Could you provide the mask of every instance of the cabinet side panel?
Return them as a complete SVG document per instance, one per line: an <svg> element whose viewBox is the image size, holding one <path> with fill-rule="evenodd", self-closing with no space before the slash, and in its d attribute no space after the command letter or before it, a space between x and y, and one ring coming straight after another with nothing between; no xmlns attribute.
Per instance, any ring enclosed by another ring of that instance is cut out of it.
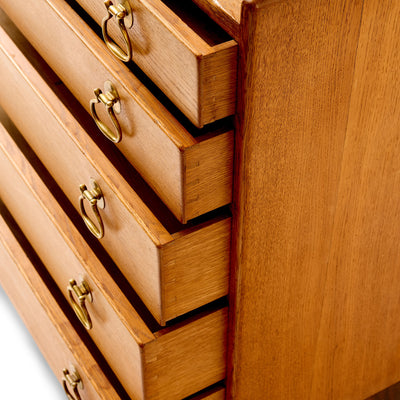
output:
<svg viewBox="0 0 400 400"><path fill-rule="evenodd" d="M342 168L328 272L325 299L319 333L312 398L324 398L323 393L332 393L332 399L363 399L399 381L400 377L400 226L398 222L400 218L400 51L400 2L390 0L365 0L350 111Z"/></svg>
<svg viewBox="0 0 400 400"><path fill-rule="evenodd" d="M235 194L235 223L232 292L230 380L230 397L236 399L311 400L313 375L318 372L314 368L336 205L362 11L363 1L330 1L308 0L304 1L261 1L248 4L242 15L242 37L240 63L241 101L239 105Z"/></svg>

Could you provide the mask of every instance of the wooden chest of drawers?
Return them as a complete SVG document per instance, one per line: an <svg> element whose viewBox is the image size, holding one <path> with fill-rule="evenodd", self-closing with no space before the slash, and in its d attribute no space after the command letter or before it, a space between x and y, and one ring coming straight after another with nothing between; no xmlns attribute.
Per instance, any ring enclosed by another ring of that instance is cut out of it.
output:
<svg viewBox="0 0 400 400"><path fill-rule="evenodd" d="M51 277L51 292L60 291L118 379L126 393L115 394L110 383L103 383L114 395L136 399L182 399L200 392L198 398L218 399L225 393L220 384L226 373L227 323L226 297L228 293L230 253L231 219L227 205L232 200L233 126L231 121L220 122L202 129L194 128L181 113L178 121L126 66L112 56L100 39L71 7L62 0L0 3L31 44L26 40L9 19L3 16L0 34L0 75L5 78L0 103L6 114L2 114L0 197L13 221L17 224ZM63 366L70 372L62 379L65 391L79 389L72 380L78 375L83 385L72 397L107 398L108 392L101 393L102 381L93 390L85 384L87 373L81 372L80 360L70 356L71 362ZM236 78L236 43L230 39L227 47L233 50L229 62L209 61L223 74ZM94 91L93 83L118 92L119 101L102 109L102 97L111 94ZM102 134L109 132L108 139L117 131L126 160ZM23 302L5 276L4 285L17 306ZM11 267L23 270L26 263L33 272L35 267L21 255ZM11 232L4 221L4 246L8 249ZM51 349L44 351L54 368L60 368L60 361L52 364L53 355ZM231 79L223 86L236 90L236 82ZM145 181L151 185L166 205L162 203ZM210 107L205 96L201 107ZM201 89L210 87L205 78ZM35 331L33 320L26 324ZM5 260L13 254L5 250ZM50 314L38 307L42 315ZM92 116L79 105L78 100Z"/></svg>
<svg viewBox="0 0 400 400"><path fill-rule="evenodd" d="M0 151L0 197L4 216L0 225L0 281L20 311L67 392L85 399L113 399L362 400L400 380L399 292L400 216L398 147L400 142L400 4L393 0L308 0L290 1L196 0L185 2L169 0L0 0L0 6L10 19L1 16L0 46L1 106ZM26 310L27 302L34 304L39 320L35 322ZM100 354L89 350L92 340ZM46 341L54 341L54 348L42 345Z"/></svg>

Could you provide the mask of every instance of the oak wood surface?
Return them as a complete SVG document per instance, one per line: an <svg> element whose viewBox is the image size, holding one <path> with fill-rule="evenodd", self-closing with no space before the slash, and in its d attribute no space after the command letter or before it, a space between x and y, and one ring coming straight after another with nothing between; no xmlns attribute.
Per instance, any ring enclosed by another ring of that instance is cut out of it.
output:
<svg viewBox="0 0 400 400"><path fill-rule="evenodd" d="M129 393L139 397L142 391L141 350L139 346L154 339L152 334L109 275L80 235L61 208L45 189L43 183L33 181L37 195L31 192L17 172L10 164L8 160L2 152L0 158L0 164L2 168L2 174L0 178L0 196L38 255L59 287L64 296L69 300L67 289L69 279L75 279L79 285L83 279L88 283L93 295L93 303L87 303L87 308L94 327L88 332ZM25 178L31 175L25 166ZM117 309L125 309L126 313L120 313ZM109 294L107 298L103 295L104 291ZM1 142L5 143L3 134ZM125 354L124 358L120 357L121 353ZM129 312L129 320L125 319Z"/></svg>
<svg viewBox="0 0 400 400"><path fill-rule="evenodd" d="M76 368L81 377L84 387L80 392L84 399L102 400L121 399L116 392L82 340L78 335L53 296L50 290L43 281L28 257L25 253L1 215L0 217L0 283L16 308L57 378L61 381L63 376L62 372L64 368L70 368L71 364Z"/></svg>
<svg viewBox="0 0 400 400"><path fill-rule="evenodd" d="M233 153L227 150L233 147L233 131L223 133L221 140L195 138L187 131L125 66L110 55L99 38L94 33L64 1L26 0L17 0L12 2L0 1L0 5L9 15L85 108L90 111L90 100L95 97L93 92L96 87L103 90L105 81L112 81L117 89L121 99L121 113L116 115L122 127L122 140L117 146L182 223L231 202L232 162ZM191 153L195 167L188 176L185 166L186 152L191 150L193 145L197 149ZM101 121L112 124L103 106L96 105ZM211 165L208 151L220 156L214 158L215 162ZM188 205L186 195L187 191L194 192ZM212 64L214 58L204 60L207 65ZM210 82L211 86L215 88L215 82ZM196 145L202 141L201 147ZM110 142L110 147L116 146ZM98 135L103 136L99 130Z"/></svg>
<svg viewBox="0 0 400 400"><path fill-rule="evenodd" d="M220 263L221 257L221 252L225 254L230 254L231 220L224 219L212 226L206 226L200 230L192 232L187 231L187 234L183 235L179 233L175 235L174 247L167 244L163 247L161 255L164 268L164 286L165 284L164 296L166 319L172 319L184 313L185 309L195 308L197 302L193 295L193 286L191 280L198 282L206 282L208 283L198 290L198 296L205 299L210 298L209 293L213 292L218 293L228 292L229 287L229 264L225 270L226 273L220 272L220 279L215 279L215 270ZM191 265L190 279L185 270ZM204 253L203 247L211 249ZM203 267L207 264L207 268Z"/></svg>
<svg viewBox="0 0 400 400"><path fill-rule="evenodd" d="M230 115L234 114L236 99L236 78L237 44L226 35L217 36L212 34L218 27L208 26L201 27L204 23L196 20L195 10L189 17L190 21L186 21L176 14L160 0L130 0L134 18L134 24L128 31L133 48L132 59L153 81L183 112L194 124L199 127ZM108 13L103 3L95 0L76 0L99 24ZM112 22L108 24L110 35L124 49L121 33L116 23ZM208 59L214 59L214 64L207 63ZM214 36L211 43L206 38L210 36ZM178 6L182 11L186 7ZM196 14L202 14L199 9ZM190 24L196 25L191 28Z"/></svg>
<svg viewBox="0 0 400 400"><path fill-rule="evenodd" d="M65 289L69 279L87 280L93 292L93 303L87 305L94 326L88 332L96 344L130 396L140 399L178 399L192 394L223 379L225 375L225 359L227 316L227 308L195 316L177 325L152 333L99 261L40 179L37 173L1 126L0 133L0 162L2 173L0 177L0 196L27 237L64 295L68 300L68 295ZM157 391L154 391L154 381L157 381Z"/></svg>
<svg viewBox="0 0 400 400"><path fill-rule="evenodd" d="M178 224L179 236L190 234L188 241L192 246L182 246L183 240L178 241L154 215L116 170L62 103L14 45L4 32L0 31L0 47L2 51L0 59L1 76L7 76L0 94L0 102L16 125L75 207L79 209L79 185L84 183L90 188L90 178L94 178L103 190L106 207L100 211L105 225L105 234L100 243L109 253L125 276L159 322L163 324L170 318L192 310L225 295L228 290L227 278L229 266L230 219L215 219L201 226L188 229ZM163 301L170 289L179 296L167 305ZM168 254L168 265L164 264L164 253ZM190 299L186 295L188 290L191 294Z"/></svg>
<svg viewBox="0 0 400 400"><path fill-rule="evenodd" d="M168 331L163 335L155 334L157 339L144 348L144 366L144 384L148 398L161 400L167 396L172 399L181 399L187 390L183 386L182 382L190 388L195 387L207 387L211 383L224 379L225 375L227 331L227 307L219 312L207 315L200 319L173 331ZM190 348L197 349L196 361L186 354ZM173 371L169 365L176 365ZM216 325L225 329L215 329ZM214 332L213 336L209 337L210 331ZM202 371L202 374L196 374L195 371ZM179 350L175 343L180 343Z"/></svg>
<svg viewBox="0 0 400 400"><path fill-rule="evenodd" d="M187 149L183 155L183 161L184 177L185 181L183 185L185 210L186 216L198 216L203 214L205 210L210 210L214 209L216 204L223 205L231 202L232 198L233 164L233 151L234 143L233 130L201 141ZM209 179L210 171L213 171L213 183ZM217 185L221 186L219 190L214 190Z"/></svg>
<svg viewBox="0 0 400 400"><path fill-rule="evenodd" d="M333 398L363 399L400 381L400 323L399 319L400 295L400 228L395 222L400 218L400 181L399 177L400 121L400 2L388 0L365 0L362 19L348 121L334 221L325 287L325 292L314 366L316 371L312 388L312 398L325 394Z"/></svg>
<svg viewBox="0 0 400 400"><path fill-rule="evenodd" d="M336 399L331 384L314 391L328 365L316 365L317 352L329 345L331 360L335 360L336 347L342 344L322 337L320 327L325 313L324 302L327 296L327 280L344 150L363 5L363 1L307 1L259 1L247 3L242 16L241 60L239 65L242 96L238 114L236 189L234 230L235 236L233 260L235 277L232 281L232 354L229 377L230 399ZM339 310L335 313L337 327L356 328L343 323ZM336 370L350 380L353 371L338 366ZM368 296L366 292L361 292L354 284L358 297ZM369 310L360 307L360 314ZM346 266L341 269L346 276ZM369 246L375 247L372 239Z"/></svg>

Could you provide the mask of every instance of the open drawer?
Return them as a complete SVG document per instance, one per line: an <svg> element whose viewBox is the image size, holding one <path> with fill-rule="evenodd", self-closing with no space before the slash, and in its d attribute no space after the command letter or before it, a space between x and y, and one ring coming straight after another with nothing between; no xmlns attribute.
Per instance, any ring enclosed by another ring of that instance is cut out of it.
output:
<svg viewBox="0 0 400 400"><path fill-rule="evenodd" d="M68 379L76 377L76 381L71 381L72 385L77 384L76 390L83 400L122 400L115 390L85 344L78 335L54 297L51 288L47 287L28 255L21 246L11 229L0 214L0 283L17 310L54 373L60 381L65 390L75 395L73 387ZM33 398L41 398L39 393L33 393ZM3 358L2 362L7 362Z"/></svg>
<svg viewBox="0 0 400 400"><path fill-rule="evenodd" d="M99 237L103 226L100 242L114 260L122 272L156 318L160 324L226 295L228 288L231 219L226 214L194 226L180 225L151 191L144 191L144 186L140 181L134 182L135 190L126 181L111 162L92 140L66 106L55 94L5 33L0 30L0 74L3 79L0 94L0 103L77 210L81 212L88 226ZM89 198L93 193L93 179L99 186L103 194L98 203L98 215L90 215L91 205ZM141 191L141 195L146 197L146 204L134 190ZM146 206L152 202L152 211ZM87 185L86 191L81 187Z"/></svg>
<svg viewBox="0 0 400 400"><path fill-rule="evenodd" d="M0 125L0 197L42 261L95 343L129 395L136 399L180 399L197 392L223 379L225 375L225 364L227 324L227 309L223 308L203 312L173 326L165 328L159 326L142 311L138 312L132 302L128 300L108 271L112 265L103 266L54 197L30 162L36 158L15 132L14 137L21 142L20 146L25 148L24 153L4 128ZM43 178L47 174L43 167L36 165ZM8 130L13 132L13 127L9 124Z"/></svg>
<svg viewBox="0 0 400 400"><path fill-rule="evenodd" d="M107 6L105 0L76 0L102 27L104 40L111 53L116 57L121 59L118 53L120 48L126 54L130 43L132 49L131 58L184 113L198 127L235 113L235 106L237 55L237 43L233 40L199 8L190 1L168 0L114 0ZM128 12L123 23L127 29L129 41L124 40L117 17L107 20L113 7L124 7ZM132 26L128 29L130 16L134 19ZM118 45L116 52L114 42Z"/></svg>
<svg viewBox="0 0 400 400"><path fill-rule="evenodd" d="M121 129L121 141L116 145L168 207L182 223L231 202L232 193L233 131L219 126L210 131L193 129L189 123L186 129L130 71L126 66L116 60L109 54L101 40L75 12L62 0L0 0L0 5L87 111L96 111L98 125L111 135L117 135L110 116L94 91L100 89L103 95L114 93L110 87L110 82L118 93L119 100L111 109ZM97 128L98 136L103 136ZM109 141L109 146L114 147L113 143Z"/></svg>

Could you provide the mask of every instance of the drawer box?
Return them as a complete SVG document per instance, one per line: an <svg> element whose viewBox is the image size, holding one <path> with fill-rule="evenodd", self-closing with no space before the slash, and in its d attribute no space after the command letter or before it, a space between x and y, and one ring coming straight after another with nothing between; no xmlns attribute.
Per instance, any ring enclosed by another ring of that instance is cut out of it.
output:
<svg viewBox="0 0 400 400"><path fill-rule="evenodd" d="M121 398L110 383L100 367L65 315L53 296L51 289L47 287L28 256L1 215L0 216L0 283L11 300L53 371L63 385L63 370L66 369L72 373L72 365L79 374L83 387L78 390L83 400L120 400ZM72 394L74 390L66 382L66 387ZM41 398L39 393L33 393L33 398ZM7 362L3 358L1 362Z"/></svg>
<svg viewBox="0 0 400 400"><path fill-rule="evenodd" d="M131 58L185 114L193 123L199 127L224 117L234 114L236 97L237 43L233 40L199 8L189 1L185 2L174 0L129 0L134 22L132 27L127 29L133 49ZM93 0L75 0L101 25L108 12L103 1ZM119 26L115 20L107 23L106 28L111 37L122 49L126 48ZM119 2L114 0L114 5Z"/></svg>
<svg viewBox="0 0 400 400"><path fill-rule="evenodd" d="M0 0L0 5L32 43L47 62L86 109L90 112L90 101L95 98L94 89L99 88L103 91L105 81L111 81L119 93L121 113L116 115L122 129L122 141L116 145L180 221L184 223L200 215L231 202L232 188L233 131L218 131L199 136L197 129L191 135L124 65L114 59L108 52L101 41L94 33L63 0ZM96 108L102 121L111 128L112 124L104 108L99 103Z"/></svg>
<svg viewBox="0 0 400 400"><path fill-rule="evenodd" d="M174 326L162 328L151 322L151 329L134 307L128 300L108 272L108 266L103 266L69 219L62 207L58 204L29 161L3 127L0 127L0 196L34 249L65 296L73 304L78 302L71 290L67 290L70 280L74 279L79 287L84 280L92 296L92 302L86 301L78 306L81 322L85 323L89 333L129 395L136 399L181 399L223 379L225 375L225 356L227 325L227 308L202 313Z"/></svg>
<svg viewBox="0 0 400 400"><path fill-rule="evenodd" d="M166 212L159 213L162 222L155 216L94 143L62 102L54 93L4 32L0 30L0 74L3 78L0 103L75 207L79 210L80 184L86 184L90 190L90 179L94 178L104 194L105 208L100 212L104 225L104 237L99 241L109 253L146 305L161 324L227 294L228 288L230 233L230 218L218 218L193 227L186 227L179 224L173 218L165 219ZM83 204L88 209L88 202Z"/></svg>

